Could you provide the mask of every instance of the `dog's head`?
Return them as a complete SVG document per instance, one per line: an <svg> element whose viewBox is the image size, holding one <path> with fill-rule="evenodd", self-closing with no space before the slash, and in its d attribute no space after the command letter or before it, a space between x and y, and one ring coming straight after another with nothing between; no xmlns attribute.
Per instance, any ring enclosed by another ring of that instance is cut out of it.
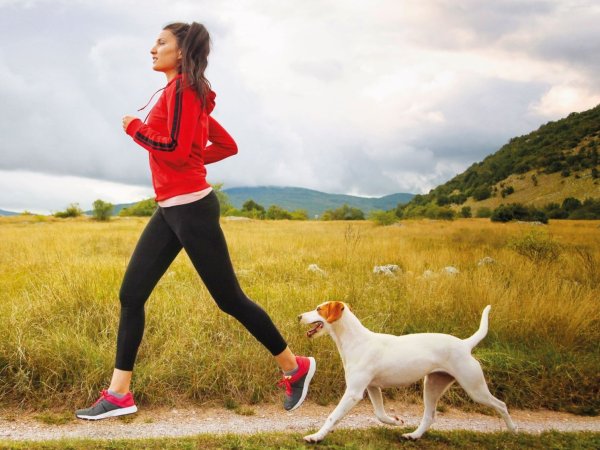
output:
<svg viewBox="0 0 600 450"><path fill-rule="evenodd" d="M303 313L298 316L299 321L304 324L315 325L307 333L307 337L311 338L320 336L324 334L329 334L332 325L341 318L345 309L349 306L343 302L335 301L331 301L319 304L315 310Z"/></svg>

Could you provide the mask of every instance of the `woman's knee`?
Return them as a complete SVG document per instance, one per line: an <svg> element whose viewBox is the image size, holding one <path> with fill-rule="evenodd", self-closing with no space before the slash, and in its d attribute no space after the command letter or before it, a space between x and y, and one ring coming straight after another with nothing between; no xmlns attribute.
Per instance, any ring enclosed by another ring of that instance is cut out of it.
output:
<svg viewBox="0 0 600 450"><path fill-rule="evenodd" d="M139 291L127 288L126 286L122 286L119 292L119 297L120 303L122 308L137 308L141 306L145 303L146 299L143 295L140 295Z"/></svg>
<svg viewBox="0 0 600 450"><path fill-rule="evenodd" d="M253 302L249 299L242 293L237 295L220 298L215 298L218 307L224 312L235 317L241 315L249 308L253 308Z"/></svg>

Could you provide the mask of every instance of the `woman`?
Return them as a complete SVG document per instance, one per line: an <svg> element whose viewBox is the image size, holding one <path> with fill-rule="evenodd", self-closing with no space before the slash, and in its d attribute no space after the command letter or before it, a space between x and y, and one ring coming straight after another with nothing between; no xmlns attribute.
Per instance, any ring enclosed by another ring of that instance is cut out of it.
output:
<svg viewBox="0 0 600 450"><path fill-rule="evenodd" d="M284 375L280 384L286 387L284 409L291 410L301 406L316 368L315 358L294 355L265 311L245 296L236 278L219 221L219 203L215 193L207 182L205 165L238 153L236 144L229 134L210 115L215 105L215 95L204 75L210 48L210 37L204 25L194 23L175 23L165 26L151 50L154 70L165 73L168 82L161 96L149 114L147 125L133 115L123 117L123 129L138 144L148 151L156 200L159 206L145 227L128 265L120 291L121 314L118 332L115 368L110 386L90 408L75 411L78 418L97 420L136 412L137 408L129 390L134 363L144 330L144 304L158 281L183 247L220 309L233 316L245 326L253 336L271 352Z"/></svg>

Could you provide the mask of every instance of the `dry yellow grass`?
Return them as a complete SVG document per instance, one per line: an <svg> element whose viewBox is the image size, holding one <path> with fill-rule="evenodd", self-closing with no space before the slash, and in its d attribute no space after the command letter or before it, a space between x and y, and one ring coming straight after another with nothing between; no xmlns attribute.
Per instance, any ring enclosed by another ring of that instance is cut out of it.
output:
<svg viewBox="0 0 600 450"><path fill-rule="evenodd" d="M490 333L476 350L495 393L513 406L565 409L590 413L598 412L600 313L599 297L600 229L594 221L552 221L540 239L560 244L560 255L554 260L530 260L507 245L538 227L517 223L498 224L482 218L453 221L405 221L399 226L378 227L369 222L223 221L223 225L239 280L247 294L267 310L295 352L314 355L320 363L311 395L325 402L338 399L343 387L343 374L336 349L330 339L308 340L295 318L324 300L346 300L366 326L375 331L396 334L427 331L444 332L466 338L476 330L483 307L491 303ZM104 224L87 219L60 219L21 216L0 219L0 401L43 407L61 401L67 408L83 405L107 385L112 372L119 310L118 289L128 261L147 218L118 218ZM277 371L269 355L236 321L218 310L183 252L160 282L146 306L146 330L136 366L133 388L140 403L171 403L183 397L191 401L261 401L275 398ZM373 265L398 264L403 273L393 277L373 274ZM425 269L437 272L450 264L461 271L455 276L421 277ZM453 390L447 398L455 404L466 403L460 390ZM328 273L324 277L306 270L314 262ZM488 255L497 263L478 267L477 262Z"/></svg>

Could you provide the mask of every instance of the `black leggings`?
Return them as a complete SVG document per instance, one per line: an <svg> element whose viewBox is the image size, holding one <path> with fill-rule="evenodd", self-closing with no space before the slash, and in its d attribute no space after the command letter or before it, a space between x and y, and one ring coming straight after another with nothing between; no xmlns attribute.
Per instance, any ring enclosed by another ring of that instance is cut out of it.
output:
<svg viewBox="0 0 600 450"><path fill-rule="evenodd" d="M216 194L212 191L209 195L192 203L157 209L146 226L137 244L126 271L120 292L121 313L117 340L116 369L132 371L143 334L145 321L144 306L154 287L183 247L204 283L220 309L236 318L274 355L281 353L288 346L265 311L244 294L235 275L224 236L219 223L220 207Z"/></svg>

